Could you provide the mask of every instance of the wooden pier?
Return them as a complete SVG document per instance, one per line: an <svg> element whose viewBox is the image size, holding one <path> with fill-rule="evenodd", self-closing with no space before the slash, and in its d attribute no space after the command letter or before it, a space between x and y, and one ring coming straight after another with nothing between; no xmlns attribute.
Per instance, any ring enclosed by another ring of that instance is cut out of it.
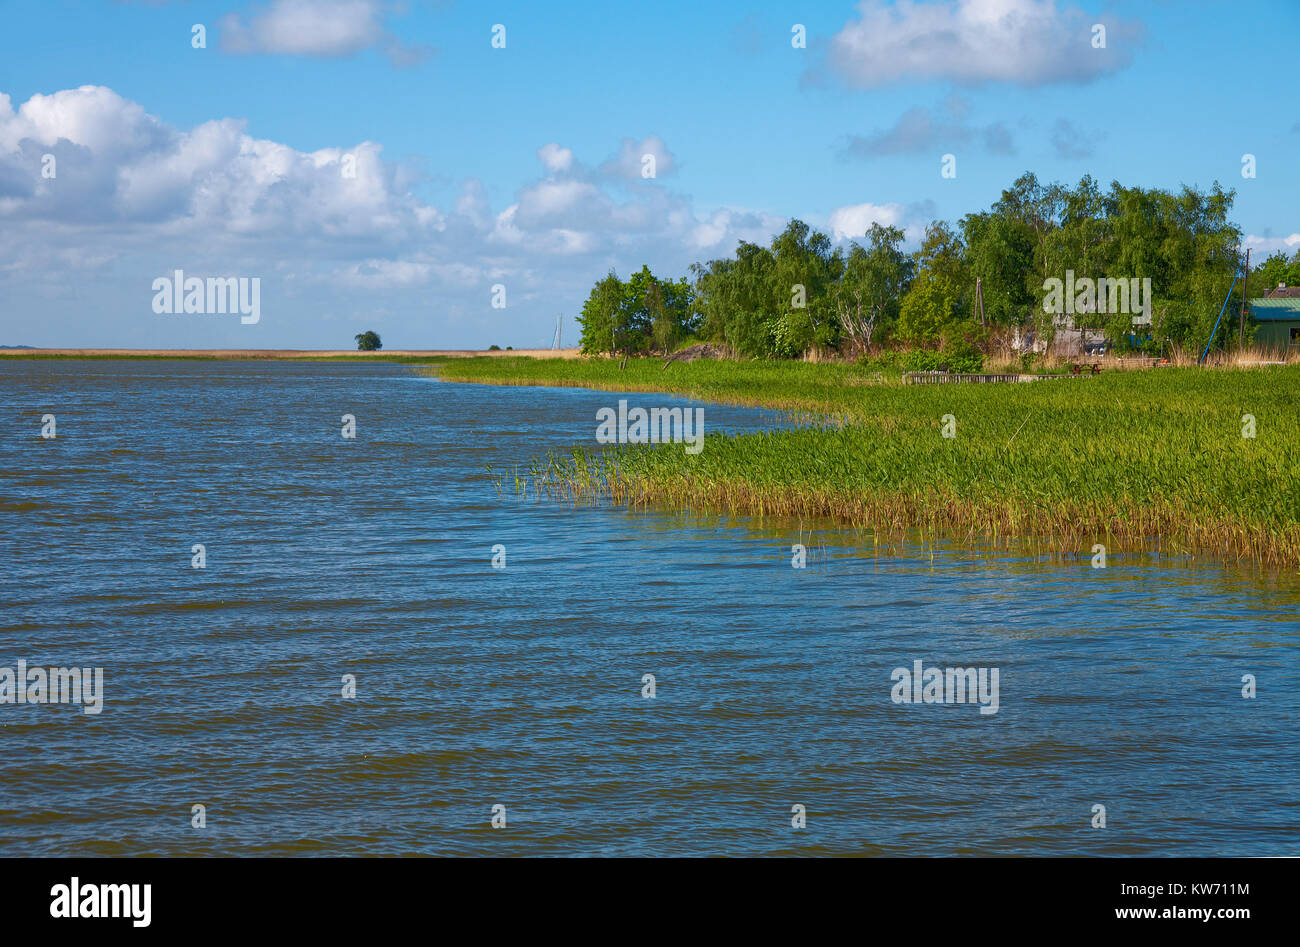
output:
<svg viewBox="0 0 1300 947"><path fill-rule="evenodd" d="M953 373L937 371L904 372L902 378L904 384L982 383L1007 383L1030 382L1054 378L1071 377L1064 375L1042 375L1013 373L1003 374L969 373Z"/></svg>

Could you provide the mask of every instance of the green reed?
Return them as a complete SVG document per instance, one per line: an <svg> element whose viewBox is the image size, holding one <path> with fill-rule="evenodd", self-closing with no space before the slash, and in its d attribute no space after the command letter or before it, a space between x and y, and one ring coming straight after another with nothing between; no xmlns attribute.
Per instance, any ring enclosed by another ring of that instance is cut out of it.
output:
<svg viewBox="0 0 1300 947"><path fill-rule="evenodd" d="M1218 558L1295 565L1300 557L1300 366L1235 369L1162 368L1028 383L903 386L896 375L872 384L870 372L845 364L700 362L663 367L659 360L632 360L624 370L614 360L472 359L438 366L443 379L509 384L571 385L622 391L660 391L711 401L775 407L818 421L812 426L743 435L708 434L702 454L689 455L677 444L583 448L549 458L533 474L538 492L625 505L834 521L892 535L912 531L997 541L1040 539L1061 550L1166 548ZM942 416L956 418L956 437L941 437ZM1242 437L1245 414L1255 418L1255 438Z"/></svg>

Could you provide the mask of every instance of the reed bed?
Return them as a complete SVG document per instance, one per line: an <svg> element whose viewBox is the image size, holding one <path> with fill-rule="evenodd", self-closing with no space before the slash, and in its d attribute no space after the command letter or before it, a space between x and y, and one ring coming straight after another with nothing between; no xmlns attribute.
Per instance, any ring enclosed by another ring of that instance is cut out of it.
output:
<svg viewBox="0 0 1300 947"><path fill-rule="evenodd" d="M1300 565L1300 365L1244 369L1175 367L1112 373L1045 384L901 386L895 376L875 385L862 382L869 373L844 364L776 363L688 363L662 370L657 361L633 362L621 371L615 361L499 361L487 367L463 362L439 367L443 377L511 384L567 384L614 390L662 391L703 399L786 409L820 420L814 426L743 435L707 434L704 452L693 456L673 444L580 448L537 462L529 475L534 491L571 500L847 524L890 537L914 532L983 541L1042 541L1061 553L1085 553L1097 542L1111 551L1161 551L1272 566ZM941 436L943 415L956 418L956 437ZM1255 418L1255 438L1243 437L1243 414Z"/></svg>

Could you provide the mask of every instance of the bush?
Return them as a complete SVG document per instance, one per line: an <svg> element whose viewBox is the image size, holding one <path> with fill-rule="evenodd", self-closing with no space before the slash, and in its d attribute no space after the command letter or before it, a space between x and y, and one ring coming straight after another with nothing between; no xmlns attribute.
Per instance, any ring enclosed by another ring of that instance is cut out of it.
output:
<svg viewBox="0 0 1300 947"><path fill-rule="evenodd" d="M936 350L913 349L902 352L899 360L900 366L904 371L942 371L946 366L943 354Z"/></svg>
<svg viewBox="0 0 1300 947"><path fill-rule="evenodd" d="M979 373L983 367L983 355L971 345L955 345L947 351L916 349L900 353L899 365L905 371L945 371L957 373Z"/></svg>
<svg viewBox="0 0 1300 947"><path fill-rule="evenodd" d="M876 352L862 355L855 361L859 367L875 370L900 369L901 367L903 353L888 349L883 349Z"/></svg>

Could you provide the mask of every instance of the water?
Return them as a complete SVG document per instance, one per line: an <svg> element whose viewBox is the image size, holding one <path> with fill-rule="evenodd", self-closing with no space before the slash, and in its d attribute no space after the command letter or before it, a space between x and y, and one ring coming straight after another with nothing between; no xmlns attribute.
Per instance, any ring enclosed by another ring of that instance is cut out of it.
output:
<svg viewBox="0 0 1300 947"><path fill-rule="evenodd" d="M484 465L506 474L550 450L593 441L596 410L623 397L646 406L685 403L661 396L444 384L397 365L208 362L0 361L0 665L104 667L104 712L89 716L73 705L0 705L0 855L133 854L1047 854L1253 855L1297 853L1299 678L1295 653L1297 586L1294 576L1112 557L1108 569L952 548L877 555L861 538L826 531L814 537L806 570L789 566L797 528L594 508L499 493ZM919 659L928 665L999 668L1000 708L893 704L891 671ZM706 406L707 428L748 429L775 423L764 411ZM57 439L40 438L42 414L56 414ZM206 545L206 569L191 568L192 544ZM356 439L341 438L342 414L356 416ZM1241 697L1245 673L1257 675L1258 697ZM791 828L793 805L806 806L807 828ZM493 545L506 546L506 569L491 568ZM656 698L642 698L642 675L655 674ZM1106 806L1106 829L1091 828L1094 805ZM193 805L206 806L206 828L191 827ZM489 824L496 804L506 806L506 828ZM356 698L341 697L346 674L356 676Z"/></svg>

